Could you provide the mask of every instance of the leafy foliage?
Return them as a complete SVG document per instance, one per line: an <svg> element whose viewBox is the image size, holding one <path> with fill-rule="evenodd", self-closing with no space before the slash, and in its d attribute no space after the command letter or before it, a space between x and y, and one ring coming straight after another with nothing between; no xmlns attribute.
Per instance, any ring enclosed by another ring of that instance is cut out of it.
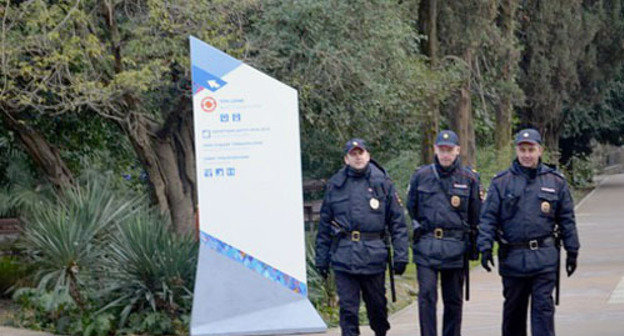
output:
<svg viewBox="0 0 624 336"><path fill-rule="evenodd" d="M108 181L104 179L90 179L85 186L69 189L33 209L23 234L21 245L36 269L34 276L40 288L51 288L55 290L62 288L69 288L74 299L81 306L82 298L79 292L79 287L86 287L96 271L103 253L103 241L110 232L110 227L130 215L140 200L136 198L119 199L112 189L104 187Z"/></svg>
<svg viewBox="0 0 624 336"><path fill-rule="evenodd" d="M105 263L107 270L107 281L116 299L109 304L123 307L120 320L120 325L124 324L131 311L142 311L147 308L154 312L162 311L172 316L190 310L197 260L197 245L191 235L184 236L172 235L167 229L167 223L163 218L148 211L143 211L126 220L118 226L118 231L111 237L108 257Z"/></svg>
<svg viewBox="0 0 624 336"><path fill-rule="evenodd" d="M180 319L190 311L197 256L197 244L192 236L179 236L167 230L167 220L146 206L144 199L127 190L119 180L112 177L86 174L78 181L84 181L80 186L62 191L47 199L29 216L20 244L34 270L30 277L39 285L35 288L22 288L15 292L14 299L23 306L24 312L20 318L24 325L63 333L89 335L107 335L116 330L135 332L148 331L152 334L184 334L189 326Z"/></svg>
<svg viewBox="0 0 624 336"><path fill-rule="evenodd" d="M255 65L298 89L300 95L302 147L304 173L309 176L323 176L340 166L341 146L350 137L359 136L366 138L381 161L388 159L402 148L415 148L419 138L419 120L426 98L435 94L441 98L453 88L454 66L448 71L431 72L423 57L418 54L417 43L419 38L410 24L409 11L395 2L382 0L358 2L329 0L318 1L306 0L302 1L268 1L264 11L253 28L251 62ZM402 125L404 129L396 132L397 125Z"/></svg>
<svg viewBox="0 0 624 336"><path fill-rule="evenodd" d="M0 297L4 296L26 276L27 267L22 261L15 257L11 256L0 256Z"/></svg>

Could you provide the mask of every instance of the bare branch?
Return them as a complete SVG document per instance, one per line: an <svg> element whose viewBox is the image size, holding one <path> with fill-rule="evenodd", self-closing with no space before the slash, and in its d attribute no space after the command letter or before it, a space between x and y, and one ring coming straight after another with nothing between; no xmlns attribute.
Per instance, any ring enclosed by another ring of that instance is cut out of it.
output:
<svg viewBox="0 0 624 336"><path fill-rule="evenodd" d="M52 33L56 31L62 27L65 23L71 16L76 9L77 9L79 4L80 4L80 0L77 0L75 4L70 10L60 23L53 28L49 33Z"/></svg>

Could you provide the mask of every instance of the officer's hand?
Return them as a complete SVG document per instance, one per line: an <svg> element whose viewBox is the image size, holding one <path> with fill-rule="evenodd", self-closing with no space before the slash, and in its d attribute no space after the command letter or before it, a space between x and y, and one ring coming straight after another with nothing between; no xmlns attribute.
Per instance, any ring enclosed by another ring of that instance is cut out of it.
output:
<svg viewBox="0 0 624 336"><path fill-rule="evenodd" d="M569 278L572 275L576 269L577 265L577 262L578 252L567 252L566 265L566 271Z"/></svg>
<svg viewBox="0 0 624 336"><path fill-rule="evenodd" d="M402 275L405 271L406 269L407 263L403 262L395 262L394 265L394 274L398 275Z"/></svg>
<svg viewBox="0 0 624 336"><path fill-rule="evenodd" d="M329 275L329 268L327 267L322 266L320 267L318 266L316 267L318 272L321 276L323 279L327 279Z"/></svg>
<svg viewBox="0 0 624 336"><path fill-rule="evenodd" d="M419 241L423 234L423 230L419 228L413 230L413 243L415 244Z"/></svg>
<svg viewBox="0 0 624 336"><path fill-rule="evenodd" d="M491 269L489 265L490 263L492 267L495 267L491 250L486 250L482 252L481 257L481 262L482 266L486 271L491 272Z"/></svg>
<svg viewBox="0 0 624 336"><path fill-rule="evenodd" d="M478 260L479 258L479 252L475 248L471 248L469 253L468 255L468 259L471 261Z"/></svg>

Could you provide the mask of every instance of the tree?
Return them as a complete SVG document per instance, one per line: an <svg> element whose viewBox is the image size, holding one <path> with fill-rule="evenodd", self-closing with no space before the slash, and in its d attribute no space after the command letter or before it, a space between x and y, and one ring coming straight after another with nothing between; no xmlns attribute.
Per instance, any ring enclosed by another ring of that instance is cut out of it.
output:
<svg viewBox="0 0 624 336"><path fill-rule="evenodd" d="M96 114L117 125L128 139L148 175L154 198L161 211L170 215L175 229L184 232L194 229L195 195L195 177L188 60L188 35L193 34L235 55L241 55L245 48L240 42L247 9L255 2L218 1L214 2L152 1L137 3L117 0L97 1L69 1L53 2L34 0L19 3L3 2L1 15L3 19L1 46L3 50L0 71L3 89L0 98L4 125L16 133L33 159L59 188L72 182L72 175L56 149L37 128L33 119L77 115L81 118L91 118Z"/></svg>
<svg viewBox="0 0 624 336"><path fill-rule="evenodd" d="M476 163L475 115L472 102L473 98L473 92L477 92L479 70L478 63L482 53L479 49L485 45L489 37L488 33L492 30L496 11L493 0L475 0L472 1L445 2L440 11L440 50L445 57L451 57L461 63L464 67L462 88L458 91L457 97L449 106L449 116L451 127L458 132L462 153L463 163L474 167ZM484 100L482 108L486 109Z"/></svg>
<svg viewBox="0 0 624 336"><path fill-rule="evenodd" d="M501 90L498 101L495 105L495 123L494 132L495 146L497 150L497 154L499 158L510 143L512 139L512 125L511 125L514 101L522 101L522 99L516 98L522 94L518 88L515 80L518 69L518 62L520 53L516 33L517 24L516 17L516 13L519 5L517 0L504 0L500 3L498 18L500 33L499 45L502 50L502 69L499 81Z"/></svg>
<svg viewBox="0 0 624 336"><path fill-rule="evenodd" d="M562 112L565 102L572 100L580 85L577 70L578 60L596 32L596 27L586 20L583 14L580 0L556 0L552 1L525 1L518 14L522 17L520 39L524 47L520 65L521 70L519 81L526 96L526 104L521 110L520 116L523 124L537 127L543 135L545 144L551 153L551 158L557 163L559 156L559 139L562 129Z"/></svg>
<svg viewBox="0 0 624 336"><path fill-rule="evenodd" d="M249 62L299 90L303 170L307 177L327 176L341 165L342 146L347 139L354 136L366 138L371 145L374 157L383 162L404 149L416 148L423 138L421 118L429 112L427 103L432 95L437 100L453 87L453 78L447 71L431 70L418 50L415 28L411 21L409 4L397 5L396 1L379 0L371 1L306 0L302 1L269 1L251 33L251 48Z"/></svg>
<svg viewBox="0 0 624 336"><path fill-rule="evenodd" d="M422 44L422 48L424 52L429 58L429 62L431 70L436 70L439 63L439 59L438 22L438 0L421 0L419 10L419 29L421 34L427 37ZM440 119L439 102L438 97L432 95L427 102L426 109L423 120L423 128L424 132L421 144L421 158L422 162L432 162L434 157L433 148L436 135L440 129Z"/></svg>

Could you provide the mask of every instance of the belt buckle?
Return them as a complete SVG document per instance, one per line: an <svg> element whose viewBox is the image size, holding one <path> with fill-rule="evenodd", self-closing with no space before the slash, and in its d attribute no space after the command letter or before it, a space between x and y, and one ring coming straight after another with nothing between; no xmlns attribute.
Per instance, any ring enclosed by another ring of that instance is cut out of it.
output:
<svg viewBox="0 0 624 336"><path fill-rule="evenodd" d="M359 231L352 231L351 234L351 241L357 242L360 241L361 237L361 235Z"/></svg>
<svg viewBox="0 0 624 336"><path fill-rule="evenodd" d="M539 247L538 241L536 240L533 240L529 241L529 246L530 250L537 250Z"/></svg>
<svg viewBox="0 0 624 336"><path fill-rule="evenodd" d="M442 239L444 234L444 232L442 228L438 228L434 229L434 237L437 239Z"/></svg>

